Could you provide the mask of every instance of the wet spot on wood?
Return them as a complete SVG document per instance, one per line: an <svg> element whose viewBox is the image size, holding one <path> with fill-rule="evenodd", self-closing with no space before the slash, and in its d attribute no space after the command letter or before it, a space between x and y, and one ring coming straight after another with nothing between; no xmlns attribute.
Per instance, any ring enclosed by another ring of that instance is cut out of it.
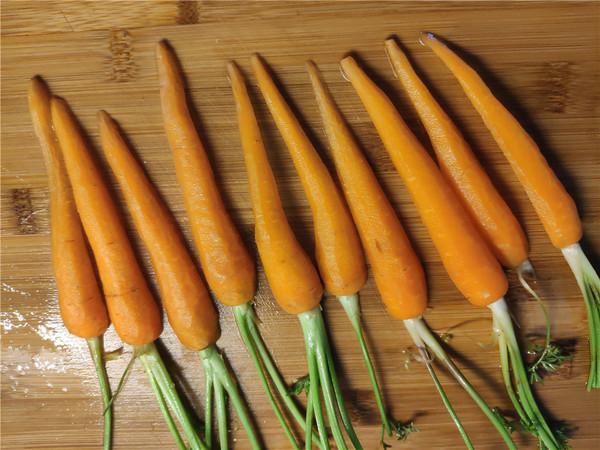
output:
<svg viewBox="0 0 600 450"><path fill-rule="evenodd" d="M569 89L573 76L572 63L565 61L552 61L543 63L541 74L540 87L544 110L555 113L565 113L569 106L570 94Z"/></svg>
<svg viewBox="0 0 600 450"><path fill-rule="evenodd" d="M178 13L177 22L180 24L194 24L199 23L199 6L197 1L188 1L180 0L178 3Z"/></svg>
<svg viewBox="0 0 600 450"><path fill-rule="evenodd" d="M17 221L17 228L21 234L34 234L37 230L34 213L31 201L31 196L30 189L25 188L23 189L13 189L12 192L13 210Z"/></svg>
<svg viewBox="0 0 600 450"><path fill-rule="evenodd" d="M123 29L118 30L111 30L109 38L109 46L111 57L109 71L109 75L110 79L119 82L125 82L135 78L135 63L133 57L132 37L127 30Z"/></svg>
<svg viewBox="0 0 600 450"><path fill-rule="evenodd" d="M374 398L373 390L355 389L355 390L344 392L345 403L352 423L363 425L376 425L381 423L381 419L378 412Z"/></svg>

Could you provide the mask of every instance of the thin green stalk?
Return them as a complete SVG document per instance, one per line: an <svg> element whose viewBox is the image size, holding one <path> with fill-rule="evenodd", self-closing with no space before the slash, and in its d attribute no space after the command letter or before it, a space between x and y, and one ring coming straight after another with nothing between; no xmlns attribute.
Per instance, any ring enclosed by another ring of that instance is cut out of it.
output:
<svg viewBox="0 0 600 450"><path fill-rule="evenodd" d="M326 450L330 449L325 422L325 418L320 395L320 381L316 352L315 348L307 344L307 359L309 370L309 378L310 380L308 393L314 407L314 411L318 430L324 447ZM307 442L311 442L307 438Z"/></svg>
<svg viewBox="0 0 600 450"><path fill-rule="evenodd" d="M421 317L413 319L405 320L404 323L416 343L420 340L428 347L439 360L443 362L450 371L453 376L472 398L500 433L506 444L512 450L516 450L516 447L505 427L491 409L448 356L443 348L435 338Z"/></svg>
<svg viewBox="0 0 600 450"><path fill-rule="evenodd" d="M574 274L583 296L588 318L590 349L590 371L586 389L590 392L592 388L600 388L600 279L579 244L575 244L561 250L564 256Z"/></svg>
<svg viewBox="0 0 600 450"><path fill-rule="evenodd" d="M383 424L389 436L392 436L392 427L386 413L383 403L381 391L376 377L374 368L363 333L360 321L360 310L358 300L358 293L347 296L338 296L338 299L344 308L358 338L363 358L366 364L376 401Z"/></svg>
<svg viewBox="0 0 600 450"><path fill-rule="evenodd" d="M205 441L208 448L212 448L212 418L213 396L213 378L211 365L208 361L202 360L203 368L204 366L205 384L205 413L204 417L205 425Z"/></svg>
<svg viewBox="0 0 600 450"><path fill-rule="evenodd" d="M311 393L310 395L310 389L307 393L306 421L305 436L305 450L308 450L312 448L312 441L310 435L310 431L312 431L314 411L313 408L313 399Z"/></svg>
<svg viewBox="0 0 600 450"><path fill-rule="evenodd" d="M458 429L466 445L469 450L473 450L474 449L470 440L460 421L453 408L443 389L439 380L436 375L432 365L429 361L429 356L425 348L422 348L421 351L427 368L434 383L434 384L440 395L444 404Z"/></svg>
<svg viewBox="0 0 600 450"><path fill-rule="evenodd" d="M216 412L218 423L219 443L221 450L228 450L228 433L227 410L223 386L218 379L215 379L213 383L214 393L215 396Z"/></svg>
<svg viewBox="0 0 600 450"><path fill-rule="evenodd" d="M206 445L202 442L191 422L190 418L183 405L170 376L154 343L150 343L141 346L135 347L135 351L138 355L148 374L154 378L162 396L165 398L178 421L181 425L190 445L192 450L201 449L207 449Z"/></svg>
<svg viewBox="0 0 600 450"><path fill-rule="evenodd" d="M319 305L311 310L297 315L300 321L303 329L305 342L307 347L307 354L310 355L310 349L314 349L321 388L330 425L334 439L339 449L346 449L347 447L342 434L337 414L336 405L343 401L341 394L334 386L335 383L333 377L337 383L337 378L334 368L332 371L333 363L331 353L328 349L329 345L327 339L325 328ZM361 448L359 443L357 443L356 448ZM314 378L311 377L311 390L312 388L312 382ZM344 407L339 413L343 414ZM348 424L352 430L352 425Z"/></svg>
<svg viewBox="0 0 600 450"><path fill-rule="evenodd" d="M258 449L261 447L246 410L240 394L237 387L230 374L226 366L222 356L214 345L198 352L201 358L211 365L211 374L215 388L217 388L217 381L225 389L235 408L239 418L247 434L253 449ZM223 420L219 415L218 417L219 423ZM216 413L220 414L218 408Z"/></svg>
<svg viewBox="0 0 600 450"><path fill-rule="evenodd" d="M175 440L177 445L180 450L188 450L173 419L159 385L151 369L145 360L142 360L142 364L148 376L151 385L155 393L159 406L167 424Z"/></svg>
<svg viewBox="0 0 600 450"><path fill-rule="evenodd" d="M102 355L102 336L87 339L88 344L99 382L104 411L104 439L103 446L104 450L108 450L111 448L112 432L112 410L110 406L110 391L104 363L104 359Z"/></svg>
<svg viewBox="0 0 600 450"><path fill-rule="evenodd" d="M250 330L251 326L257 331L253 324L256 319L252 305L248 303L233 307L234 315L244 342L254 362L262 384L269 401L290 443L294 449L299 450L299 447L289 426L280 408L275 399L265 373L265 369L261 363L261 355L257 350L257 346ZM284 397L290 398L286 394ZM302 419L300 425L304 423ZM275 370L278 376L280 374ZM307 424L304 424L304 430ZM270 354L268 358L270 361Z"/></svg>
<svg viewBox="0 0 600 450"><path fill-rule="evenodd" d="M508 348L509 358L518 397L517 402L521 406L530 422L533 429L534 434L540 438L545 446L551 449L556 449L560 448L558 443L540 411L534 398L529 384L526 370L523 363L509 312L505 300L502 298L488 306L491 310L494 318L494 325L498 333L505 338L506 345Z"/></svg>
<svg viewBox="0 0 600 450"><path fill-rule="evenodd" d="M510 371L510 365L508 347L503 333L499 333L498 342L500 354L501 368L503 378L509 397L519 416L522 422L529 425L530 421L518 400L512 384L512 381Z"/></svg>

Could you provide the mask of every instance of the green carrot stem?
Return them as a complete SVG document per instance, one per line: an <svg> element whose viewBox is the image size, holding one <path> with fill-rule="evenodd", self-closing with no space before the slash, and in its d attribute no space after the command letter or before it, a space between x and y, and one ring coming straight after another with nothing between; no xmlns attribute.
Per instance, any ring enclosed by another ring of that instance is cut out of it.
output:
<svg viewBox="0 0 600 450"><path fill-rule="evenodd" d="M500 433L506 444L512 450L516 450L516 447L505 427L491 409L448 356L443 348L435 338L425 323L422 317L418 317L414 319L405 320L404 323L415 342L422 341L433 353L438 359L444 363L453 376L472 398Z"/></svg>
<svg viewBox="0 0 600 450"><path fill-rule="evenodd" d="M498 334L504 336L508 350L509 358L518 397L517 402L521 406L535 431L536 436L540 438L544 445L550 449L559 449L558 443L541 413L534 398L527 378L527 374L522 359L509 312L504 298L502 298L488 306L492 312L494 320L494 325Z"/></svg>
<svg viewBox="0 0 600 450"><path fill-rule="evenodd" d="M506 339L502 333L498 337L498 342L500 354L501 368L504 383L506 387L508 395L522 422L526 424L530 424L530 420L521 406L513 387L510 370L510 365L508 349Z"/></svg>
<svg viewBox="0 0 600 450"><path fill-rule="evenodd" d="M333 361L326 334L325 327L321 313L320 306L314 308L298 315L304 333L304 337L307 348L307 355L310 355L310 350L314 349L321 389L330 425L334 439L338 448L343 449L347 448L345 441L343 437L337 415L336 405L343 402L340 390L334 386L337 382L337 377L333 365ZM345 407L339 410L342 416L345 410ZM355 448L361 448L358 441ZM311 379L311 387L314 380L314 375ZM352 430L352 424L348 425Z"/></svg>
<svg viewBox="0 0 600 450"><path fill-rule="evenodd" d="M275 399L267 378L265 371L265 367L273 380L272 370L274 370L277 378L281 378L277 370L272 363L270 356L265 348L266 357L271 363L271 371L264 362L263 353L259 351L255 339L262 341L255 326L256 317L252 305L248 303L233 307L234 315L244 342L252 358L269 401L290 443L294 449L299 450L299 447L289 426L278 404ZM280 393L283 399L288 398L298 414L302 428L306 430L306 425L293 401L289 397L286 391L284 395ZM250 329L254 329L257 336L253 337L253 333ZM282 387L283 382L280 380ZM261 364L261 357L263 360Z"/></svg>
<svg viewBox="0 0 600 450"><path fill-rule="evenodd" d="M102 336L87 339L88 344L98 378L104 410L104 437L103 446L104 450L108 450L111 448L112 434L112 409L110 405L110 391L104 363L104 359L102 355Z"/></svg>
<svg viewBox="0 0 600 450"><path fill-rule="evenodd" d="M313 346L309 346L307 341L307 359L309 371L309 391L308 393L313 405L317 427L324 449L328 450L330 449L325 422L325 417L322 405L320 393L320 379L317 364L316 350ZM306 442L310 443L310 440L306 439Z"/></svg>
<svg viewBox="0 0 600 450"><path fill-rule="evenodd" d="M216 412L218 422L219 444L221 450L228 450L228 433L227 410L225 398L225 392L222 385L218 379L214 379L213 384L214 394L215 398Z"/></svg>
<svg viewBox="0 0 600 450"><path fill-rule="evenodd" d="M342 305L353 327L358 338L361 350L369 375L381 418L388 435L392 437L392 428L384 407L380 388L376 377L374 368L364 336L360 321L360 310L357 293L347 296L338 296L338 299Z"/></svg>
<svg viewBox="0 0 600 450"><path fill-rule="evenodd" d="M586 389L590 392L592 388L600 388L600 278L578 243L561 250L575 277L582 293L587 312L589 332L590 350L590 371Z"/></svg>
<svg viewBox="0 0 600 450"><path fill-rule="evenodd" d="M257 449L261 447L246 410L236 384L233 380L229 372L221 355L214 345L198 352L201 358L211 365L211 374L215 388L217 388L217 381L224 388L232 402L237 412L239 418L248 436L252 448ZM219 423L221 423L221 417L218 417Z"/></svg>
<svg viewBox="0 0 600 450"><path fill-rule="evenodd" d="M198 435L185 408L182 403L174 384L154 343L150 343L141 346L135 347L135 351L138 355L147 372L151 373L160 389L161 394L166 400L178 421L181 425L190 445L193 450L207 448Z"/></svg>
<svg viewBox="0 0 600 450"><path fill-rule="evenodd" d="M309 430L312 431L314 411L313 406L313 399L311 393L310 395L310 389L307 393L306 421L305 436L305 450L308 450L312 448L312 442Z"/></svg>
<svg viewBox="0 0 600 450"><path fill-rule="evenodd" d="M213 388L214 390L213 381L212 368L209 362L201 359L204 368L205 382L205 412L204 416L205 428L204 435L206 444L208 448L212 448L212 418L213 396Z"/></svg>

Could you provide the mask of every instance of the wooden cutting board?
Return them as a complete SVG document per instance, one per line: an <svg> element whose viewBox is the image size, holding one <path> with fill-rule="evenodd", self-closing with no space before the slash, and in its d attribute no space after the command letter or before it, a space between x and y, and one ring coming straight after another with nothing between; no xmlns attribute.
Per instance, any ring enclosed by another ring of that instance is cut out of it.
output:
<svg viewBox="0 0 600 450"><path fill-rule="evenodd" d="M596 449L600 441L600 393L585 391L589 359L586 316L581 296L561 253L552 247L512 171L452 76L434 55L417 42L418 31L432 31L451 42L479 72L540 145L549 162L577 202L586 231L583 246L598 268L600 248L600 156L597 140L600 127L599 36L600 3L596 2L130 2L2 1L2 448L100 448L102 440L101 404L93 368L84 340L69 335L60 321L51 266L47 176L27 110L26 87L31 75L42 75L54 93L68 100L84 127L111 186L150 284L158 296L153 271L99 147L95 113L104 108L117 119L147 172L176 217L193 250L188 223L161 120L154 48L159 39L169 39L183 64L196 119L229 211L254 255L253 228L248 189L225 64L234 58L249 77L251 94L287 215L302 244L312 254L314 242L309 207L290 159L249 70L248 56L257 50L264 56L317 148L332 169L330 155L303 63L311 57L319 66L409 234L426 270L431 303L425 319L438 334L452 329L451 354L489 404L511 415L512 410L502 384L497 348L479 348L491 341L491 318L488 310L469 305L452 285L357 95L339 73L338 60L351 51L396 103L417 136L429 146L423 127L390 69L383 50L383 39L396 35L436 96L456 121L527 232L538 277L536 288L547 303L554 338L572 347L576 356L534 389L549 418L567 422L576 449ZM361 293L364 326L391 416L402 422L413 421L420 431L394 448L463 448L463 444L422 365L412 357L414 349L402 323L386 314L371 276ZM339 303L327 294L323 304L347 405L364 448L378 448L380 431L377 409L355 337ZM134 366L115 405L114 448L176 448L139 363ZM269 406L249 356L234 325L231 310L220 306L223 335L219 343L238 379L266 448L279 449L289 446ZM276 305L259 264L259 290L255 300L262 334L288 383L307 373L302 335L297 319L287 315ZM202 369L198 356L184 349L166 324L159 347L191 409L201 418L204 394ZM439 367L439 375L476 448L505 448L497 433L467 395ZM507 298L525 340L539 340L544 331L544 315L509 272L511 289ZM132 352L125 345L122 358L106 363L114 387ZM233 448L249 448L248 441L235 418L230 421ZM122 346L112 327L104 340L108 352ZM513 435L520 448L536 448L535 439Z"/></svg>

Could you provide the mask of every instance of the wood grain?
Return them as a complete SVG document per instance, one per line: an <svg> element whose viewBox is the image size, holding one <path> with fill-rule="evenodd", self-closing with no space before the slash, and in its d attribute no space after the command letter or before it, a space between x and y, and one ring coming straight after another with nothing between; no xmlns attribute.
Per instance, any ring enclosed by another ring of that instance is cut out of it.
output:
<svg viewBox="0 0 600 450"><path fill-rule="evenodd" d="M248 55L261 51L331 169L332 165L303 62L311 57L321 68L421 257L427 274L431 309L425 317L435 331L453 330L452 355L489 404L511 413L500 377L497 349L481 350L476 342L490 342L491 320L487 310L468 305L452 285L358 97L340 75L337 63L342 56L352 51L391 97L420 139L428 145L426 134L386 61L382 41L395 34L438 99L454 117L527 232L538 279L536 287L548 303L555 339L568 342L577 353L573 360L534 389L550 418L565 420L572 431L574 449L594 449L600 440L600 393L584 391L588 365L587 323L583 303L570 271L558 251L552 247L512 171L448 70L416 40L418 31L432 31L451 42L472 63L533 136L579 206L585 229L584 247L598 265L600 250L600 155L599 2L144 2L2 1L2 220L2 448L99 448L101 444L101 404L91 362L84 341L69 335L60 322L51 268L47 179L27 109L26 89L30 76L41 74L55 93L69 100L95 149L100 150L95 119L97 109L106 109L120 123L141 162L176 217L193 249L188 223L161 119L154 51L157 40L168 39L178 53L187 78L192 106L227 206L255 256L250 201L225 63L234 58L249 75ZM413 421L421 431L394 448L462 448L462 443L423 367L410 357L411 344L403 325L386 314L371 276L361 294L364 324L390 412L398 421ZM365 448L378 448L379 433L377 409L353 333L339 304L328 294L323 302L349 409ZM115 448L175 448L140 365L136 364L115 406ZM310 211L293 166L252 77L250 90L285 207L294 230L307 250L314 248ZM236 330L230 309L220 307L223 336L219 342L240 382L266 447L276 449L289 447L265 398L251 361ZM300 325L277 306L260 269L256 304L263 335L287 382L307 373ZM183 349L167 326L160 346L190 407L201 417L203 401L203 378L199 357ZM496 432L473 403L440 368L440 377L477 449L504 448ZM543 315L510 274L510 302L525 339L543 334ZM157 292L150 262L124 209L124 219L152 287ZM108 362L109 375L116 384L132 349L124 348L124 357ZM248 442L236 420L230 421L235 448L248 448ZM100 151L96 153L121 208L125 205ZM112 328L104 338L108 351L122 347ZM514 434L520 448L536 448L535 440Z"/></svg>

